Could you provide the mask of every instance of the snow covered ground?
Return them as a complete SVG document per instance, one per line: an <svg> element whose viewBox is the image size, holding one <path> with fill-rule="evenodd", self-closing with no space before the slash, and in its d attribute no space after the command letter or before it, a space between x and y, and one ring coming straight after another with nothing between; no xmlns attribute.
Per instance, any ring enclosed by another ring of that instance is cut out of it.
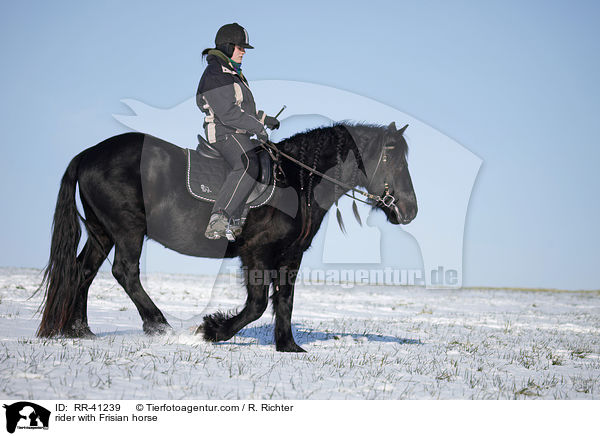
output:
<svg viewBox="0 0 600 436"><path fill-rule="evenodd" d="M417 288L366 285L345 289L340 286L304 285L297 287L293 320L296 340L309 353L301 354L276 353L273 343L271 309L227 343L209 344L190 332L201 321L201 314L240 307L246 296L243 288L232 278L224 277L213 287L213 277L155 274L144 276L144 286L176 331L164 337L145 337L136 308L110 274L101 272L90 290L89 309L90 328L99 336L94 340L42 340L35 338L41 295L29 299L41 280L40 270L0 268L0 397L15 399L513 399L534 398L557 399L600 399L600 293L499 290L428 290Z"/></svg>

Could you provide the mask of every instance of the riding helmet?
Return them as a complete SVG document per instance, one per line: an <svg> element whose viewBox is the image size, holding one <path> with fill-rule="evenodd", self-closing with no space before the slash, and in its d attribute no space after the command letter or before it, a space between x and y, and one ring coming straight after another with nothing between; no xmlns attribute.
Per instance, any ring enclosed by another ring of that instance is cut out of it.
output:
<svg viewBox="0 0 600 436"><path fill-rule="evenodd" d="M216 34L215 41L216 48L224 52L227 56L232 57L235 45L248 49L253 49L254 47L250 45L247 31L237 23L230 23L232 24L227 24L221 27Z"/></svg>

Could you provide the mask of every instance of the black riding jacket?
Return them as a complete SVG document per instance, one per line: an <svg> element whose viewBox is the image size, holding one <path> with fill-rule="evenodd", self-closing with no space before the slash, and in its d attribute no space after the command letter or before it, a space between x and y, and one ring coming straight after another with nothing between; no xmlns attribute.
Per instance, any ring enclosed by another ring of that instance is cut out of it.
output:
<svg viewBox="0 0 600 436"><path fill-rule="evenodd" d="M229 60L223 53L217 50L210 50L207 57L208 64L201 78L196 95L196 103L205 114L204 127L207 139L211 144L224 139L226 135L231 133L258 134L264 131L265 112L257 111L252 93L244 76L236 72Z"/></svg>

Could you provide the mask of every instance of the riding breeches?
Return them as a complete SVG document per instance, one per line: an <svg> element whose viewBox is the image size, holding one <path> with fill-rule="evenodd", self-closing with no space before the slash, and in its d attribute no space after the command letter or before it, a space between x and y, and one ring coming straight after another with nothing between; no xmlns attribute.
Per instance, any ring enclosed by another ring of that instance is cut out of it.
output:
<svg viewBox="0 0 600 436"><path fill-rule="evenodd" d="M240 218L243 207L257 179L259 170L259 163L257 155L256 144L251 141L248 135L242 134L229 134L226 138L211 145L218 150L227 162L232 168L223 185L215 202L212 212L223 211L230 217L236 218Z"/></svg>

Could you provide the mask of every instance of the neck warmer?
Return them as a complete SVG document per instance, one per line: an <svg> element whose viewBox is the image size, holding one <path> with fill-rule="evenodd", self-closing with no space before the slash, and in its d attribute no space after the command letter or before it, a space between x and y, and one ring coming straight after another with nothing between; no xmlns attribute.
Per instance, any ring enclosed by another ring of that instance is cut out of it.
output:
<svg viewBox="0 0 600 436"><path fill-rule="evenodd" d="M242 64L236 62L231 59L230 60L230 61L233 66L235 71L239 74L240 74L242 70L241 67Z"/></svg>
<svg viewBox="0 0 600 436"><path fill-rule="evenodd" d="M239 64L234 61L219 50L215 49L211 49L207 54L209 55L213 55L217 57L225 62L246 82L246 80L241 70L241 63Z"/></svg>

